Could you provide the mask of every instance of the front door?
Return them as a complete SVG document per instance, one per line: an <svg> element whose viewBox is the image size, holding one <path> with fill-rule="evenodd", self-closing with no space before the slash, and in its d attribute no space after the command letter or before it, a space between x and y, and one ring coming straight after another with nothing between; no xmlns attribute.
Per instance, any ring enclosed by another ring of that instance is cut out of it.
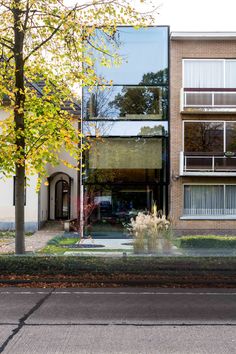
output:
<svg viewBox="0 0 236 354"><path fill-rule="evenodd" d="M67 181L63 180L59 180L56 184L55 189L55 219L69 219L69 209L70 201L69 188L69 184Z"/></svg>

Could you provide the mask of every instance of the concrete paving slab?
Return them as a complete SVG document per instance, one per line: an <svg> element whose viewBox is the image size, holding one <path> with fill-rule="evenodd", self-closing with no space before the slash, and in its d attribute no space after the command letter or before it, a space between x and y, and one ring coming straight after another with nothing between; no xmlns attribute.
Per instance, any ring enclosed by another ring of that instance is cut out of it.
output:
<svg viewBox="0 0 236 354"><path fill-rule="evenodd" d="M4 354L63 354L95 354L154 354L158 353L165 354L177 353L186 354L192 353L197 354L231 354L235 352L235 328L226 326L212 327L185 327L181 326L177 327L170 326L164 327L124 326L71 326L24 326L18 334L12 339L4 350Z"/></svg>
<svg viewBox="0 0 236 354"><path fill-rule="evenodd" d="M83 240L79 242L81 243L79 244L92 246L94 245L98 245L105 246L106 249L133 249L132 242L132 240L125 238L123 239L81 239ZM101 247L101 249L103 248L105 247Z"/></svg>

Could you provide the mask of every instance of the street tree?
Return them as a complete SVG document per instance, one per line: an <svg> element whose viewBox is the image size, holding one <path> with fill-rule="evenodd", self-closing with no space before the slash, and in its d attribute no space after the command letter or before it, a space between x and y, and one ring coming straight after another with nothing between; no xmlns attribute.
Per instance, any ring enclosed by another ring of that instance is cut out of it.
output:
<svg viewBox="0 0 236 354"><path fill-rule="evenodd" d="M82 136L69 109L65 109L69 102L72 112L75 98L71 92L82 85L92 86L104 83L103 79L96 75L95 64L98 57L95 53L99 51L99 59L101 64L107 66L116 64L120 61L117 51L117 42L115 34L118 25L130 24L140 26L151 20L151 15L138 12L132 5L132 0L94 0L89 3L76 2L59 0L0 0L0 14L1 18L0 27L0 96L2 103L2 107L7 113L6 118L1 121L0 162L0 171L7 176L15 175L15 216L16 238L16 253L21 254L25 252L24 237L24 193L27 176L38 174L40 183L46 174L45 166L49 163L56 166L60 161L60 152L63 148L77 161L82 150L87 147L79 142ZM41 83L41 92L34 88L34 83Z"/></svg>

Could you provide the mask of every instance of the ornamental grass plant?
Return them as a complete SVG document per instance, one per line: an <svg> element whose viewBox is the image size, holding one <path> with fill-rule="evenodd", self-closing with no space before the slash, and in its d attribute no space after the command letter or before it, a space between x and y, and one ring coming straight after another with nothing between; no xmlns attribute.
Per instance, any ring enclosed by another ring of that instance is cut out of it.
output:
<svg viewBox="0 0 236 354"><path fill-rule="evenodd" d="M165 215L162 215L159 211L158 213L155 204L152 211L154 212L149 213L139 212L136 218L132 218L130 223L128 227L129 232L132 234L133 238L134 253L155 253L158 251L166 251L170 250L171 244L171 233L170 222L166 219Z"/></svg>

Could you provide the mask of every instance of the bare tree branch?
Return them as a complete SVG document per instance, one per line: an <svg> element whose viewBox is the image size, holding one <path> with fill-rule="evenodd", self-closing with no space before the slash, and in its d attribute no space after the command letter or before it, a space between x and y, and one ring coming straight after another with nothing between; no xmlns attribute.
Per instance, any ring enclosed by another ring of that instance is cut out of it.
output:
<svg viewBox="0 0 236 354"><path fill-rule="evenodd" d="M99 51L108 56L113 58L113 55L106 51L101 48L100 48L96 46L92 43L89 41L90 40L86 38L87 43L93 48L98 51Z"/></svg>
<svg viewBox="0 0 236 354"><path fill-rule="evenodd" d="M14 52L14 48L9 45L5 43L0 40L0 44L4 47L5 47Z"/></svg>
<svg viewBox="0 0 236 354"><path fill-rule="evenodd" d="M0 37L0 40L3 40L13 46L14 46L14 43L10 40L4 37Z"/></svg>
<svg viewBox="0 0 236 354"><path fill-rule="evenodd" d="M25 15L25 20L23 25L23 29L24 31L26 30L29 17L29 0L27 0L26 8Z"/></svg>
<svg viewBox="0 0 236 354"><path fill-rule="evenodd" d="M60 29L65 22L72 13L76 10L77 6L76 4L75 7L70 11L68 13L63 20L52 32L48 37L39 44L33 49L32 49L30 53L25 57L24 62L28 60L31 55L36 52L47 43L49 42Z"/></svg>

